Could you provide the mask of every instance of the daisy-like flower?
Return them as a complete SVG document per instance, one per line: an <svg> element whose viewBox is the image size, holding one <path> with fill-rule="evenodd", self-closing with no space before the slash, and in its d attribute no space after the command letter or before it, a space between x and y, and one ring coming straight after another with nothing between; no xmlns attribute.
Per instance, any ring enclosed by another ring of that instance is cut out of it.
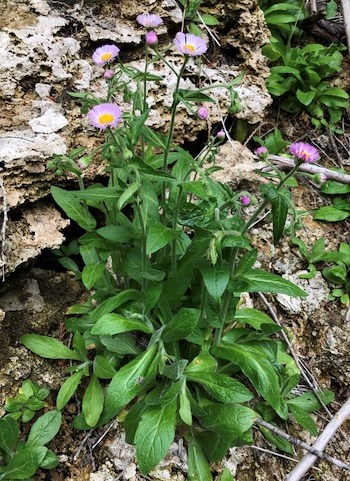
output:
<svg viewBox="0 0 350 481"><path fill-rule="evenodd" d="M307 143L301 142L295 142L290 145L289 148L290 153L297 159L307 163L314 163L318 161L320 157L318 150L313 146Z"/></svg>
<svg viewBox="0 0 350 481"><path fill-rule="evenodd" d="M101 130L104 130L108 127L115 128L121 119L122 112L118 105L111 103L103 103L93 107L88 113L88 120L91 125Z"/></svg>
<svg viewBox="0 0 350 481"><path fill-rule="evenodd" d="M92 59L95 64L99 66L103 66L107 63L113 61L118 55L120 51L120 49L114 45L105 45L96 49L92 56Z"/></svg>
<svg viewBox="0 0 350 481"><path fill-rule="evenodd" d="M181 32L178 32L175 37L174 44L178 51L185 55L193 56L197 56L201 55L207 51L207 45L204 39L191 33L185 34Z"/></svg>
<svg viewBox="0 0 350 481"><path fill-rule="evenodd" d="M154 28L159 26L163 24L163 20L156 14L155 14L144 13L137 16L136 21L141 25L147 28Z"/></svg>

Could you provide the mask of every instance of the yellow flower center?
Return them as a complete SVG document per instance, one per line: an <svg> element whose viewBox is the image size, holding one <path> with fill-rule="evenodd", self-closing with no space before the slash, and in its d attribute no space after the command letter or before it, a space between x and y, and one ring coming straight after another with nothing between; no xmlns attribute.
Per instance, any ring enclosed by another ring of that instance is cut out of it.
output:
<svg viewBox="0 0 350 481"><path fill-rule="evenodd" d="M112 123L114 119L114 116L112 114L108 113L104 113L99 116L99 120L98 118L99 123L104 125Z"/></svg>
<svg viewBox="0 0 350 481"><path fill-rule="evenodd" d="M108 53L104 53L101 57L102 62L103 61L107 61L111 59L112 55L109 51Z"/></svg>
<svg viewBox="0 0 350 481"><path fill-rule="evenodd" d="M194 52L196 51L195 47L193 45L189 44L185 44L184 47L187 50L193 53Z"/></svg>

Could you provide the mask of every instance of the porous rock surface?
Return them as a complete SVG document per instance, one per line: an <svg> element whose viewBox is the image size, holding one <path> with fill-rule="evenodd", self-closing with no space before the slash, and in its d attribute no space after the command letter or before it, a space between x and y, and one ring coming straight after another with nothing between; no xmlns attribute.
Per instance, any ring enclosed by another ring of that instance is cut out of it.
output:
<svg viewBox="0 0 350 481"><path fill-rule="evenodd" d="M0 203L9 213L5 234L17 231L22 233L23 245L12 237L10 241L1 229L1 240L5 246L6 256L2 255L5 272L11 272L22 262L34 257L44 248L53 248L64 240L58 230L65 226L63 221L55 221L56 239L51 236L49 242L42 238L30 255L27 248L25 221L10 213L24 203L24 209L35 215L35 202L48 195L50 184L59 182L46 167L47 161L55 154L64 154L77 144L89 149L100 142L99 134L88 126L86 120L80 113L79 105L68 95L67 91L91 91L102 99L105 95L107 87L101 69L91 64L91 54L95 48L109 41L118 44L122 61L139 68L143 67L143 29L134 21L137 15L145 11L157 12L165 21L159 29L160 46L170 45L181 24L181 11L176 0L115 1L25 0L3 0L0 24L0 52L2 60L0 68L0 174L1 178ZM269 71L259 49L267 42L268 35L257 0L201 2L203 10L216 16L220 23L218 30L220 46L213 41L211 35L203 31L210 41L210 47L204 60L201 75L203 84L232 80L244 70L247 74L237 89L242 110L236 115L253 124L262 119L265 108L271 101L264 85ZM217 89L210 93L217 101L210 108L210 124L200 121L184 109L180 110L175 135L176 141L195 140L198 132L221 120L227 112L229 97L225 90ZM160 83L150 86L149 103L151 110L149 124L159 130L166 130L169 116L166 106L170 105L175 78L171 71L155 64L156 74L164 78ZM168 58L176 67L182 61L181 56L172 50ZM90 178L101 172L100 165L94 165L86 174ZM188 73L198 73L199 67L196 62L189 62ZM190 75L181 85L185 88L194 88ZM42 222L52 224L50 208ZM37 237L32 230L30 244ZM24 249L24 254L13 254Z"/></svg>

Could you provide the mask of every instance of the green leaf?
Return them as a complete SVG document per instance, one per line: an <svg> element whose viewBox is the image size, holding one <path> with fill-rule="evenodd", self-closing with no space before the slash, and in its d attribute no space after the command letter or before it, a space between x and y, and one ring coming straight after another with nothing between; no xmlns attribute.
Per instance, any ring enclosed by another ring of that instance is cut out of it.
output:
<svg viewBox="0 0 350 481"><path fill-rule="evenodd" d="M43 446L53 439L59 431L61 424L62 416L60 411L56 410L52 410L44 414L36 420L32 426L27 439L26 443L26 447L28 448L36 446Z"/></svg>
<svg viewBox="0 0 350 481"><path fill-rule="evenodd" d="M75 373L68 378L66 380L61 386L57 396L56 403L57 409L60 410L64 408L75 392L81 380L83 375L83 371L82 370Z"/></svg>
<svg viewBox="0 0 350 481"><path fill-rule="evenodd" d="M207 26L215 26L220 24L220 23L217 18L212 15L203 13L201 13L201 19L198 20L202 20Z"/></svg>
<svg viewBox="0 0 350 481"><path fill-rule="evenodd" d="M189 374L199 372L215 372L217 368L217 362L214 357L210 355L207 351L202 351L192 360L190 364L188 364L185 370L185 374Z"/></svg>
<svg viewBox="0 0 350 481"><path fill-rule="evenodd" d="M116 374L116 370L115 369L111 364L105 357L100 355L96 355L93 362L93 371L96 376L101 379L111 379Z"/></svg>
<svg viewBox="0 0 350 481"><path fill-rule="evenodd" d="M65 359L80 360L78 354L67 347L60 341L46 336L35 334L24 334L20 339L26 348L30 350L36 354L42 357L49 359Z"/></svg>
<svg viewBox="0 0 350 481"><path fill-rule="evenodd" d="M83 397L82 404L82 411L85 418L86 422L89 426L94 427L97 423L103 410L104 400L104 393L101 385L96 375L92 374L90 381Z"/></svg>
<svg viewBox="0 0 350 481"><path fill-rule="evenodd" d="M288 406L294 405L308 412L316 411L322 408L322 406L318 399L314 393L309 391L292 399L287 400ZM317 391L318 395L325 405L326 405L334 400L334 393L328 389L323 391Z"/></svg>
<svg viewBox="0 0 350 481"><path fill-rule="evenodd" d="M113 417L144 389L145 385L155 377L157 369L156 365L158 357L158 348L157 343L153 345L119 370L113 378L108 388L105 399L105 405L102 417L101 422L105 423Z"/></svg>
<svg viewBox="0 0 350 481"><path fill-rule="evenodd" d="M307 411L295 405L291 404L290 403L289 408L293 416L297 422L313 436L317 436L318 430L317 432L317 427L315 422L312 418L308 413Z"/></svg>
<svg viewBox="0 0 350 481"><path fill-rule="evenodd" d="M179 415L181 419L186 425L191 426L192 424L192 415L190 401L187 394L186 383L183 383L182 386L179 399L180 403L179 411Z"/></svg>
<svg viewBox="0 0 350 481"><path fill-rule="evenodd" d="M277 191L278 195L276 196L278 197L271 200L272 211L273 229L273 236L274 246L278 243L283 234L284 228L287 218L288 212L288 208L289 204L285 194L283 191Z"/></svg>
<svg viewBox="0 0 350 481"><path fill-rule="evenodd" d="M56 454L52 451L48 449L46 453L45 457L43 460L40 464L40 468L45 469L54 469L58 464L58 459Z"/></svg>
<svg viewBox="0 0 350 481"><path fill-rule="evenodd" d="M244 406L237 404L222 404L217 403L208 405L204 409L205 415L199 418L200 424L210 431L216 432L224 437L228 437L232 440L239 438L244 432L250 429L257 415L254 411Z"/></svg>
<svg viewBox="0 0 350 481"><path fill-rule="evenodd" d="M317 220L321 220L329 222L334 222L341 221L347 219L350 215L350 213L342 210L337 209L336 207L330 206L326 206L319 208L314 215L314 219Z"/></svg>
<svg viewBox="0 0 350 481"><path fill-rule="evenodd" d="M142 133L143 137L148 144L155 147L158 147L164 150L166 147L166 143L167 141L166 136L155 132L152 129L145 125L143 125L142 129Z"/></svg>
<svg viewBox="0 0 350 481"><path fill-rule="evenodd" d="M103 202L109 200L114 200L114 202L120 193L114 188L110 187L96 187L92 186L84 190L77 191L71 192L75 197L81 200L90 201L94 203L99 202Z"/></svg>
<svg viewBox="0 0 350 481"><path fill-rule="evenodd" d="M200 446L193 442L189 442L188 447L188 481L212 481L212 477L209 463L204 454Z"/></svg>
<svg viewBox="0 0 350 481"><path fill-rule="evenodd" d="M4 416L0 421L0 448L4 451L11 456L14 452L16 447L19 440L19 435L20 433L18 425L16 421L13 417L9 416Z"/></svg>
<svg viewBox="0 0 350 481"><path fill-rule="evenodd" d="M261 325L266 324L275 324L275 322L265 313L256 309L250 308L242 308L237 310L234 317L235 321L241 324L247 324L251 326L255 329L261 330Z"/></svg>
<svg viewBox="0 0 350 481"><path fill-rule="evenodd" d="M135 318L128 318L118 314L112 313L103 315L92 328L91 333L97 335L108 335L110 336L121 333L135 330L140 331L147 333L152 333L152 328L142 320Z"/></svg>
<svg viewBox="0 0 350 481"><path fill-rule="evenodd" d="M142 184L143 183L139 180L138 180L128 186L120 196L117 203L117 207L120 211L123 207L125 207L126 204L140 188Z"/></svg>
<svg viewBox="0 0 350 481"><path fill-rule="evenodd" d="M166 324L162 333L162 338L164 342L168 342L186 338L188 336L192 333L197 326L200 316L201 312L199 309L189 308L181 308L177 314L172 318L168 324Z"/></svg>
<svg viewBox="0 0 350 481"><path fill-rule="evenodd" d="M141 416L146 407L146 404L144 400L140 400L133 405L129 410L124 420L123 424L125 431L125 439L128 444L134 444L135 435L138 427Z"/></svg>
<svg viewBox="0 0 350 481"><path fill-rule="evenodd" d="M200 267L200 271L203 277L204 282L207 289L210 295L216 300L220 300L221 296L225 291L230 279L230 270L228 265L221 267L214 265L205 264Z"/></svg>
<svg viewBox="0 0 350 481"><path fill-rule="evenodd" d="M218 357L231 361L238 365L244 374L251 382L256 391L268 402L284 420L287 415L286 407L281 395L281 389L279 383L279 379L274 367L267 358L263 356L260 350L255 349L251 346L235 344L234 345L222 343L216 351Z"/></svg>
<svg viewBox="0 0 350 481"><path fill-rule="evenodd" d="M264 426L259 426L260 431L262 432L264 436L271 444L275 446L280 450L289 454L294 454L294 450L293 445L283 438L279 437L281 436L276 435L266 428L262 427Z"/></svg>
<svg viewBox="0 0 350 481"><path fill-rule="evenodd" d="M70 192L57 187L52 186L51 189L51 193L53 197L56 202L64 211L68 216L84 229L88 231L92 231L96 226L96 221L93 216L89 213L79 200Z"/></svg>
<svg viewBox="0 0 350 481"><path fill-rule="evenodd" d="M125 226L120 225L116 226L108 226L100 228L96 230L97 234L104 238L113 242L120 243L126 243L130 241L133 237L134 233L132 229Z"/></svg>
<svg viewBox="0 0 350 481"><path fill-rule="evenodd" d="M140 422L135 435L136 455L140 469L143 474L148 474L161 460L167 454L170 444L173 442L175 433L176 411L177 404L174 400L172 403L161 406L149 406L143 411Z"/></svg>
<svg viewBox="0 0 350 481"><path fill-rule="evenodd" d="M251 400L253 396L251 392L239 381L224 374L209 372L197 371L199 372L186 372L188 380L202 384L206 391L210 393L215 399L224 403L240 403Z"/></svg>
<svg viewBox="0 0 350 481"><path fill-rule="evenodd" d="M304 92L299 89L297 89L296 92L296 97L298 98L299 102L306 106L307 106L314 100L316 93L316 91L310 91Z"/></svg>
<svg viewBox="0 0 350 481"><path fill-rule="evenodd" d="M41 463L44 459L47 452L47 448L43 446L33 446L35 447L25 448L15 453L15 454L10 460L6 467L1 469L4 474L0 474L0 479L10 480L27 479L34 475Z"/></svg>
<svg viewBox="0 0 350 481"><path fill-rule="evenodd" d="M327 180L321 187L321 192L328 194L335 194L333 195L341 194L345 194L350 193L350 185L346 184L343 184L339 182L331 181Z"/></svg>
<svg viewBox="0 0 350 481"><path fill-rule="evenodd" d="M231 473L229 469L225 468L221 474L221 475L218 481L235 481L232 474Z"/></svg>
<svg viewBox="0 0 350 481"><path fill-rule="evenodd" d="M240 277L251 269L255 263L257 258L257 254L259 252L255 249L252 249L243 255L234 271L233 276L236 277Z"/></svg>
<svg viewBox="0 0 350 481"><path fill-rule="evenodd" d="M291 282L271 273L258 269L252 269L243 276L241 280L234 280L233 286L234 292L263 292L280 293L297 297L307 297L308 294Z"/></svg>
<svg viewBox="0 0 350 481"><path fill-rule="evenodd" d="M85 266L82 272L82 281L84 285L87 290L90 290L94 285L101 277L102 276L105 269L105 262L102 262L102 261L95 264L90 264Z"/></svg>
<svg viewBox="0 0 350 481"><path fill-rule="evenodd" d="M115 310L116 309L131 300L140 300L140 292L135 289L127 289L119 293L114 296L110 297L101 303L97 308L93 310L89 316L89 319L92 325L96 323L100 317Z"/></svg>
<svg viewBox="0 0 350 481"><path fill-rule="evenodd" d="M147 235L146 244L146 254L149 255L159 250L166 245L179 236L180 231L175 231L167 227L163 224L159 222L155 224L150 227Z"/></svg>
<svg viewBox="0 0 350 481"><path fill-rule="evenodd" d="M212 98L198 90L191 90L179 89L177 94L177 98L181 101L188 102L188 101L197 102L215 102Z"/></svg>

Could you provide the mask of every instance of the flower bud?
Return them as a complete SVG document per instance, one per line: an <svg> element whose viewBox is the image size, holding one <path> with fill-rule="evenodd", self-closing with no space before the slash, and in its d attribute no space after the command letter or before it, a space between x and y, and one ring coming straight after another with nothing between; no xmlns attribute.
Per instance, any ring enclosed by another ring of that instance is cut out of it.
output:
<svg viewBox="0 0 350 481"><path fill-rule="evenodd" d="M77 165L81 171L85 170L90 164L91 162L91 158L88 156L84 156L77 160Z"/></svg>
<svg viewBox="0 0 350 481"><path fill-rule="evenodd" d="M106 79L110 79L114 76L115 72L111 69L106 69L103 75L104 78Z"/></svg>
<svg viewBox="0 0 350 481"><path fill-rule="evenodd" d="M240 198L241 205L244 207L246 207L250 205L251 204L251 200L249 196L245 195L242 195Z"/></svg>
<svg viewBox="0 0 350 481"><path fill-rule="evenodd" d="M221 140L225 138L226 135L224 130L219 130L221 131L218 131L216 135L217 139Z"/></svg>
<svg viewBox="0 0 350 481"><path fill-rule="evenodd" d="M158 39L157 35L155 31L148 31L145 36L146 44L149 46L156 46L158 43Z"/></svg>
<svg viewBox="0 0 350 481"><path fill-rule="evenodd" d="M197 113L198 118L202 120L206 120L208 118L209 114L208 110L203 106L202 106L198 108Z"/></svg>
<svg viewBox="0 0 350 481"><path fill-rule="evenodd" d="M327 176L323 173L318 173L320 174L315 174L314 177L314 181L321 185L322 184L326 182L327 178Z"/></svg>
<svg viewBox="0 0 350 481"><path fill-rule="evenodd" d="M268 149L264 146L260 146L255 150L255 154L262 160L267 159L268 155Z"/></svg>

